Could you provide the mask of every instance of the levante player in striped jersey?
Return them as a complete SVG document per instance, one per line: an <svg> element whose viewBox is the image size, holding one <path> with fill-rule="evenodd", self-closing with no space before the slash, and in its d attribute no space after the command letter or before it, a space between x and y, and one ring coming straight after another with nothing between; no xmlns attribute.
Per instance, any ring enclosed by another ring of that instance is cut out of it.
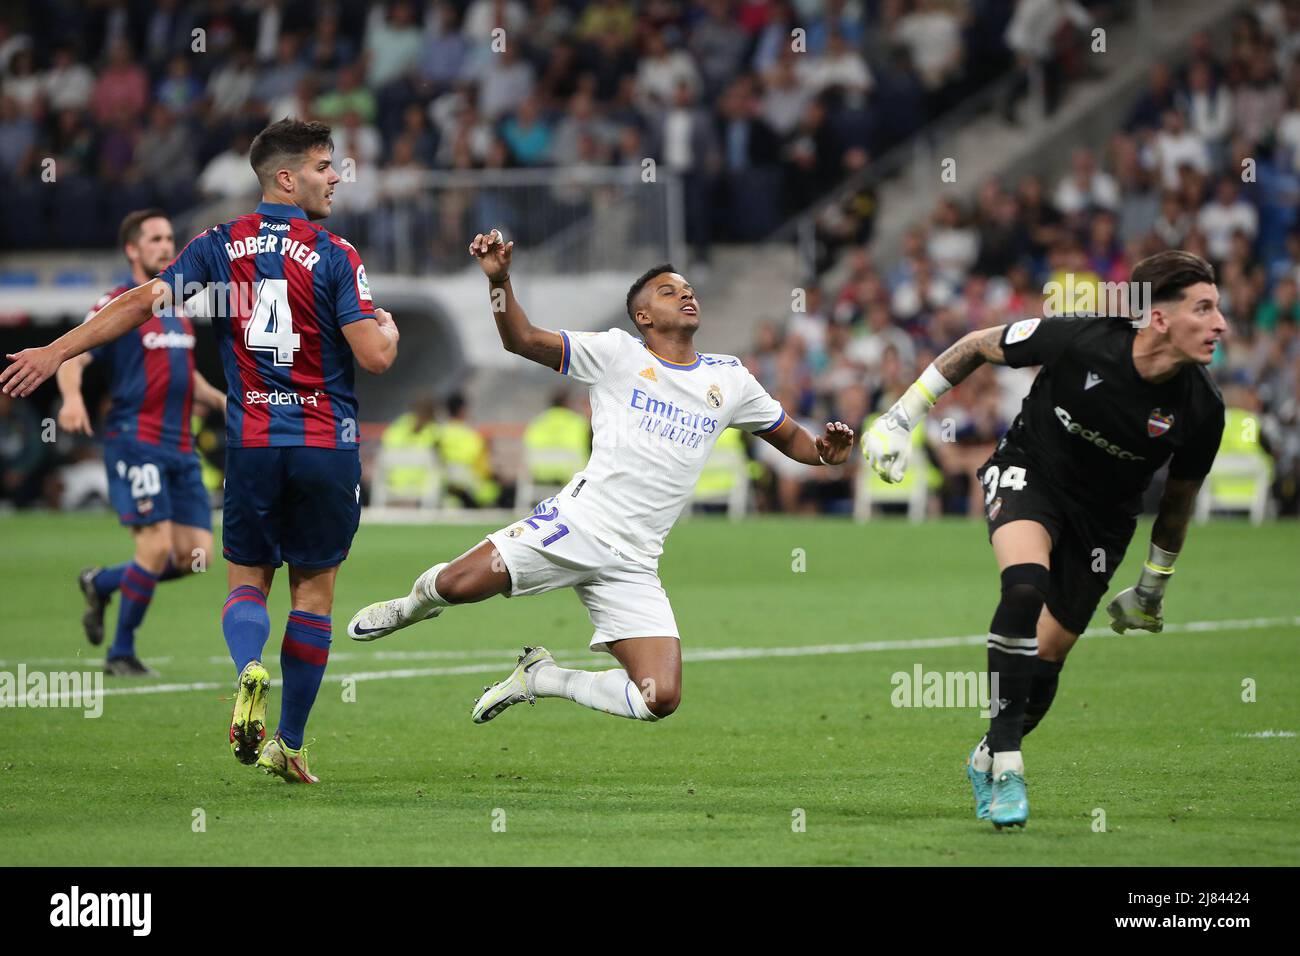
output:
<svg viewBox="0 0 1300 956"><path fill-rule="evenodd" d="M228 563L229 596L221 617L224 634L239 676L229 738L235 758L293 782L313 782L302 740L324 670L333 632L330 617L337 568L346 557L359 520L360 468L353 361L375 375L388 370L397 355L398 331L390 315L374 306L363 264L352 245L311 222L328 216L339 175L332 166L333 145L328 125L285 119L266 127L252 142L250 160L264 197L256 211L202 232L155 278L119 296L90 321L47 346L18 353L0 376L4 392L25 397L68 359L110 341L147 322L157 308L208 290L228 386L227 456L222 549ZM283 696L278 732L270 742L263 741L270 680L261 658L271 628L265 604L275 569L288 563L292 606L281 649Z"/></svg>
<svg viewBox="0 0 1300 956"><path fill-rule="evenodd" d="M134 540L133 560L106 568L83 569L77 580L88 605L82 622L91 645L102 644L104 611L114 592L120 596L116 633L107 653L105 672L121 676L155 676L135 655L136 629L142 624L158 582L178 578L206 565L212 547L211 506L190 432L193 400L224 410L227 398L194 369L194 328L182 309L164 309L129 334L66 362L58 369L57 380L63 401L58 418L60 429L88 435L94 434L81 390L83 371L93 360L103 367L112 401L105 424L104 453L111 503ZM119 243L131 267L134 285L142 284L176 256L172 225L161 209L142 209L126 215L119 229ZM123 285L105 294L88 313L86 321L131 286Z"/></svg>

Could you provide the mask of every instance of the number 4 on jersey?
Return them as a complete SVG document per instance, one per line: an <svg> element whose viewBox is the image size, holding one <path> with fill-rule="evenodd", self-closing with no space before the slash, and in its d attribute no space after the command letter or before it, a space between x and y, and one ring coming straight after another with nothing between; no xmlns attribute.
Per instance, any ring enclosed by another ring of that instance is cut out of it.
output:
<svg viewBox="0 0 1300 956"><path fill-rule="evenodd" d="M272 351L275 365L290 366L294 363L294 355L301 347L299 334L294 333L288 294L288 279L263 278L258 284L257 297L253 312L245 331L245 345L250 350Z"/></svg>

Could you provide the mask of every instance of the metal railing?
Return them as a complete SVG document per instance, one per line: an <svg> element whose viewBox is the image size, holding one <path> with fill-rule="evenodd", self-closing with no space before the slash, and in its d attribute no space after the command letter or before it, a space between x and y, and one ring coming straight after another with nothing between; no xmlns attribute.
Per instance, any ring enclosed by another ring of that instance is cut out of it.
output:
<svg viewBox="0 0 1300 956"><path fill-rule="evenodd" d="M557 167L532 169L423 171L404 184L400 194L380 190L361 208L350 199L337 200L350 184L339 184L335 210L325 224L363 250L370 271L423 276L465 268L467 242L476 233L494 227L529 250L526 267L530 271L567 274L623 269L648 257L672 258L684 250L682 192L678 177L661 169L650 183L643 181L640 167Z"/></svg>

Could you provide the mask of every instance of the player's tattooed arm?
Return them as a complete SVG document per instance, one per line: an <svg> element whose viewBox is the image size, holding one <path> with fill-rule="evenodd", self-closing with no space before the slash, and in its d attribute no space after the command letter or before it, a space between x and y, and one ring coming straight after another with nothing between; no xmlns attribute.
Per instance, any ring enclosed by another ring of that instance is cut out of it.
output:
<svg viewBox="0 0 1300 956"><path fill-rule="evenodd" d="M514 294L509 275L514 242L505 242L498 230L494 229L487 234L477 234L469 247L469 253L477 259L488 280L490 306L505 350L557 371L561 369L563 357L563 340L560 334L532 325Z"/></svg>
<svg viewBox="0 0 1300 956"><path fill-rule="evenodd" d="M955 386L986 362L999 365L1005 364L1005 357L1000 343L1005 326L995 327L974 331L962 337L935 360L934 365L949 383Z"/></svg>
<svg viewBox="0 0 1300 956"><path fill-rule="evenodd" d="M1151 535L1152 543L1167 552L1177 553L1181 551L1194 511L1202 481L1198 479L1178 479L1170 478L1166 482Z"/></svg>
<svg viewBox="0 0 1300 956"><path fill-rule="evenodd" d="M29 349L7 356L12 362L0 375L3 392L16 397L25 397L53 375L63 362L122 336L146 322L155 311L164 309L171 304L171 289L166 283L152 279L120 295L99 311L89 320L45 346Z"/></svg>

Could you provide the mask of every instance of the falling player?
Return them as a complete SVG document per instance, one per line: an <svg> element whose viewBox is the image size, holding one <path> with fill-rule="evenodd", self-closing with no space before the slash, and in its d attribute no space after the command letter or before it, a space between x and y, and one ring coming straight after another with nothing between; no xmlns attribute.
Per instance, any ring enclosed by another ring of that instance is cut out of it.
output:
<svg viewBox="0 0 1300 956"><path fill-rule="evenodd" d="M63 401L57 424L67 432L94 434L81 391L83 371L94 360L105 368L111 402L105 425L104 455L111 501L123 525L131 530L134 540L133 560L107 568L91 567L80 572L78 583L87 604L82 623L89 642L97 647L104 639L104 612L115 590L120 596L116 633L106 657L105 672L121 676L154 676L135 654L135 639L158 584L206 566L212 547L211 506L192 439L192 400L224 410L227 399L195 370L193 356L195 338L191 322L182 310L168 308L151 317L132 334L77 356L60 366L56 379ZM119 243L131 267L133 286L146 282L176 256L172 226L162 209L144 209L127 214L119 228ZM105 294L87 314L87 322L109 302L132 286L121 286Z"/></svg>
<svg viewBox="0 0 1300 956"><path fill-rule="evenodd" d="M618 329L589 334L549 331L532 325L514 296L509 275L513 247L496 232L476 235L469 249L487 276L494 315L504 348L590 387L593 439L590 461L557 495L539 504L531 515L487 536L486 540L453 561L437 564L419 576L408 596L369 605L354 616L347 631L352 639L368 641L439 614L448 606L477 602L496 595L524 596L571 586L586 607L594 629L590 647L610 652L621 667L598 672L559 667L545 647L527 648L508 678L488 688L471 711L474 721L484 723L514 704L542 697L565 697L591 709L650 722L674 713L681 695L681 655L677 623L656 569L664 540L690 498L709 453L724 428L734 426L759 435L788 456L809 465L844 463L853 442L853 430L835 421L817 438L796 423L733 356L699 354L693 345L701 307L689 282L667 264L650 269L631 286L625 304L637 337Z"/></svg>
<svg viewBox="0 0 1300 956"><path fill-rule="evenodd" d="M1023 825L1029 816L1020 739L1040 723L1054 699L1063 662L1091 618L1132 538L1144 489L1167 460L1170 467L1138 585L1121 592L1106 608L1118 633L1135 628L1158 632L1163 628L1162 595L1186 536L1199 489L1217 454L1224 421L1224 402L1206 369L1226 328L1212 267L1198 255L1168 250L1137 263L1129 281L1145 304L1136 323L1120 318L1031 319L971 333L942 354L868 433L864 448L872 466L885 480L898 482L906 470L912 431L941 395L986 362L1014 367L1042 366L1015 422L981 470L990 538L1001 574L1001 596L988 635L988 670L998 676L998 697L986 736L973 750L967 768L979 816L998 826Z"/></svg>
<svg viewBox="0 0 1300 956"><path fill-rule="evenodd" d="M370 373L386 372L396 356L399 332L388 313L374 307L363 264L352 245L311 222L328 216L339 175L333 168L329 126L286 119L268 126L252 142L249 159L264 194L257 211L200 233L158 277L117 297L88 322L45 347L22 351L0 377L5 392L26 396L67 359L116 338L148 321L156 302L166 307L176 290L209 289L229 393L222 549L228 563L229 595L222 614L222 629L239 675L229 737L234 757L292 782L317 782L308 768L302 736L324 672L331 641L331 611L337 567L345 559L358 524L360 471L353 359ZM284 695L277 734L263 746L270 680L260 658L271 628L265 604L275 569L288 563L292 606L281 649Z"/></svg>

